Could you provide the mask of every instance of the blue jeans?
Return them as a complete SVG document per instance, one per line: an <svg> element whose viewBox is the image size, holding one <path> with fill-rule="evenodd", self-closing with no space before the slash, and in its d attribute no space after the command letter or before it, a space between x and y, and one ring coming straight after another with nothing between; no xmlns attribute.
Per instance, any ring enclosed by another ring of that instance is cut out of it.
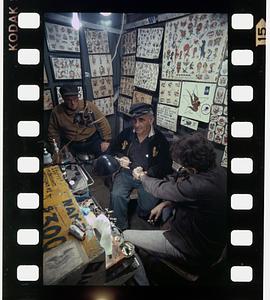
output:
<svg viewBox="0 0 270 300"><path fill-rule="evenodd" d="M96 157L98 157L103 154L109 154L110 146L105 153L101 151L101 146L102 140L99 133L97 132L96 132L84 142L72 142L70 146L71 146L72 151L76 152L74 153L79 153L92 154Z"/></svg>
<svg viewBox="0 0 270 300"><path fill-rule="evenodd" d="M130 199L129 197L132 190L137 188L138 196L138 213L140 217L145 218L149 216L151 210L159 203L159 199L156 198L144 190L141 182L137 180L133 179L132 174L127 170L121 170L115 177L111 194L111 207L114 211L114 214L117 219L116 225L122 230L128 228L128 206Z"/></svg>

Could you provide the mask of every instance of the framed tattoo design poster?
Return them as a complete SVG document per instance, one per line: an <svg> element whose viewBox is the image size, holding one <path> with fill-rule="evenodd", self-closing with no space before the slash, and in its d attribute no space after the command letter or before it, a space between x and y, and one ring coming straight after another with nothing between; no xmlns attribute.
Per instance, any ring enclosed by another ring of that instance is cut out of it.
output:
<svg viewBox="0 0 270 300"><path fill-rule="evenodd" d="M51 59L54 75L55 80L62 80L77 79L81 79L81 62L79 58L70 58L64 57L66 58L58 57L51 57Z"/></svg>
<svg viewBox="0 0 270 300"><path fill-rule="evenodd" d="M224 151L221 162L221 166L227 168L227 163L228 165L227 160L228 162L227 153L227 147L226 145Z"/></svg>
<svg viewBox="0 0 270 300"><path fill-rule="evenodd" d="M111 97L107 97L105 98L97 99L92 102L100 109L100 110L105 116L108 115L114 114L113 98Z"/></svg>
<svg viewBox="0 0 270 300"><path fill-rule="evenodd" d="M109 48L108 34L107 31L99 31L95 30L85 29L85 35L87 46L88 52L89 54L104 53L110 53Z"/></svg>
<svg viewBox="0 0 270 300"><path fill-rule="evenodd" d="M124 56L122 57L121 66L121 73L122 75L133 76L135 75L135 66L136 64L135 55L130 55L128 56Z"/></svg>
<svg viewBox="0 0 270 300"><path fill-rule="evenodd" d="M159 71L159 66L158 64L142 62L136 62L135 74L134 83L135 86L143 88L147 90L155 91L156 90L158 77Z"/></svg>
<svg viewBox="0 0 270 300"><path fill-rule="evenodd" d="M152 95L149 95L145 93L137 91L134 91L133 94L133 98L132 102L133 104L136 103L142 103L151 104L152 102Z"/></svg>
<svg viewBox="0 0 270 300"><path fill-rule="evenodd" d="M168 81L160 80L159 99L159 103L162 103L179 107L180 94L181 88L181 82L177 81Z"/></svg>
<svg viewBox="0 0 270 300"><path fill-rule="evenodd" d="M220 71L220 75L218 81L218 85L216 89L214 100L211 109L210 120L208 128L208 132L207 136L208 140L212 141L218 144L227 145L227 130L228 116L227 97L228 93L227 92L227 88L223 85L227 84L227 80L228 76L223 74L227 73L222 71L222 67L224 68L223 70L227 69L227 59L225 59L223 63Z"/></svg>
<svg viewBox="0 0 270 300"><path fill-rule="evenodd" d="M138 29L138 34L137 51L136 56L141 58L154 59L158 59L159 57L161 47L161 43L164 29L162 28L148 28L146 29Z"/></svg>
<svg viewBox="0 0 270 300"><path fill-rule="evenodd" d="M216 84L203 83L197 82L183 82L182 85L181 95L180 98L179 115L199 121L206 123L210 122L209 121L211 106L213 102L214 92L215 92Z"/></svg>
<svg viewBox="0 0 270 300"><path fill-rule="evenodd" d="M136 52L136 42L137 34L136 30L134 30L129 32L128 32L122 35L122 54L124 55L131 54L135 54Z"/></svg>
<svg viewBox="0 0 270 300"><path fill-rule="evenodd" d="M71 27L55 24L49 23L45 23L46 37L49 51L75 52L80 52L79 33L80 32L76 30Z"/></svg>
<svg viewBox="0 0 270 300"><path fill-rule="evenodd" d="M89 59L91 72L91 76L94 77L105 76L109 76L113 75L112 62L110 53L105 55L89 55Z"/></svg>
<svg viewBox="0 0 270 300"><path fill-rule="evenodd" d="M132 99L127 97L123 97L125 96L120 95L118 99L118 111L123 113L125 114L129 114L130 108L132 103Z"/></svg>
<svg viewBox="0 0 270 300"><path fill-rule="evenodd" d="M58 104L60 104L64 102L64 101L60 93L60 88L62 87L58 86L57 85L56 89ZM83 100L84 98L83 94L83 90L82 86L77 86L78 90L78 96L79 100Z"/></svg>
<svg viewBox="0 0 270 300"><path fill-rule="evenodd" d="M126 95L130 97L134 96L133 95L134 85L134 78L130 77L121 77L120 86L120 94Z"/></svg>
<svg viewBox="0 0 270 300"><path fill-rule="evenodd" d="M165 30L162 69L162 79L174 79L209 82L217 82L220 65L223 58L226 47L228 26L227 15L225 14L207 14L193 14L180 19L177 19L166 23Z"/></svg>
<svg viewBox="0 0 270 300"><path fill-rule="evenodd" d="M114 92L113 91L113 78L110 76L106 76L108 77L103 77L91 78L92 89L94 98L100 98L110 96L112 96Z"/></svg>
<svg viewBox="0 0 270 300"><path fill-rule="evenodd" d="M156 121L157 125L168 129L172 131L176 132L177 128L178 108L173 107L161 104L158 104L157 107Z"/></svg>
<svg viewBox="0 0 270 300"><path fill-rule="evenodd" d="M182 125L189 128L194 129L192 130L197 130L198 128L198 126L199 122L185 117L181 117L181 125Z"/></svg>
<svg viewBox="0 0 270 300"><path fill-rule="evenodd" d="M43 98L43 109L45 110L49 110L53 109L53 104L51 90L49 89L44 89Z"/></svg>

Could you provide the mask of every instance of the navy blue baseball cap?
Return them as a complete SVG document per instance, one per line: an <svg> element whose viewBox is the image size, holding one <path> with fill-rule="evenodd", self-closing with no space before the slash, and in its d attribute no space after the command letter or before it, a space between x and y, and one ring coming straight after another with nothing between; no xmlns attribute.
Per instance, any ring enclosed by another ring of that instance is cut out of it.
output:
<svg viewBox="0 0 270 300"><path fill-rule="evenodd" d="M153 109L152 105L144 103L136 103L132 105L131 106L129 113L132 117L138 117L149 113L153 114Z"/></svg>

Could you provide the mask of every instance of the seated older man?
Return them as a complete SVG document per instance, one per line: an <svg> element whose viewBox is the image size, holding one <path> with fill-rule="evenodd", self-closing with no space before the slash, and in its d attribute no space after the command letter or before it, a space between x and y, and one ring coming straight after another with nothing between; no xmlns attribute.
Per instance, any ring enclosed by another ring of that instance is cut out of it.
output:
<svg viewBox="0 0 270 300"><path fill-rule="evenodd" d="M153 109L151 105L143 103L137 103L131 106L130 112L132 119L132 126L123 130L117 138L112 148L112 152L118 156L122 168L115 178L111 194L111 206L117 219L117 225L121 230L128 228L128 222L127 213L130 193L133 189L137 189L138 193L138 215L143 218L148 218L150 211L158 204L159 199L155 197L146 191L140 181L133 178L132 170L140 165L149 176L157 178L162 178L171 172L172 161L170 157L169 148L169 144L164 136L158 129L153 127L154 119Z"/></svg>
<svg viewBox="0 0 270 300"><path fill-rule="evenodd" d="M60 92L64 101L65 102L56 106L51 113L48 130L48 139L51 146L53 146L53 140L55 140L59 147L61 143L69 143L73 152L80 153L87 153L92 154L96 157L106 152L110 146L111 134L111 129L107 120L103 114L93 102L79 100L77 86L70 84L65 84L60 88ZM77 120L78 112L82 112L83 119L89 118L91 122L83 124Z"/></svg>

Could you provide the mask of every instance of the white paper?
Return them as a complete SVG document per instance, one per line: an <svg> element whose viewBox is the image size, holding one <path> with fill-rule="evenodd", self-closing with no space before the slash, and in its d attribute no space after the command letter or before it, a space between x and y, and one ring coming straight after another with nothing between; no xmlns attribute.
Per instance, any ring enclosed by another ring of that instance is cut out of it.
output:
<svg viewBox="0 0 270 300"><path fill-rule="evenodd" d="M120 94L126 95L131 97L133 96L134 84L134 78L128 77L121 77L120 84Z"/></svg>
<svg viewBox="0 0 270 300"><path fill-rule="evenodd" d="M43 107L44 110L49 110L53 109L53 103L52 99L51 90L49 89L44 89L44 93L43 98L44 102L42 103L44 104Z"/></svg>
<svg viewBox="0 0 270 300"><path fill-rule="evenodd" d="M135 55L131 55L127 56L123 56L122 58L121 65L121 75L134 76L135 74L135 66L136 64Z"/></svg>
<svg viewBox="0 0 270 300"><path fill-rule="evenodd" d="M80 52L79 33L79 31L78 31L73 28L69 26L65 26L56 24L49 23L45 23L46 35L48 47L49 51L55 51L76 52Z"/></svg>
<svg viewBox="0 0 270 300"><path fill-rule="evenodd" d="M122 35L122 54L124 55L128 54L132 54L136 53L136 40L137 34L136 30L132 30L134 31L131 31Z"/></svg>
<svg viewBox="0 0 270 300"><path fill-rule="evenodd" d="M197 130L198 126L198 121L192 120L188 118L182 117L181 120L181 125L192 129L195 130Z"/></svg>
<svg viewBox="0 0 270 300"><path fill-rule="evenodd" d="M106 77L103 77L91 78L92 89L94 98L102 98L113 95L113 78L110 76Z"/></svg>
<svg viewBox="0 0 270 300"><path fill-rule="evenodd" d="M228 23L226 14L194 14L171 21L166 23L165 30L162 69L162 78L167 79L172 79L189 80L209 82L216 82L218 77L220 65L223 58L227 40L227 31Z"/></svg>
<svg viewBox="0 0 270 300"><path fill-rule="evenodd" d="M81 62L79 58L72 58L64 57L66 58L56 57L51 57L52 64L54 73L54 76L56 80L77 79L81 79Z"/></svg>
<svg viewBox="0 0 270 300"><path fill-rule="evenodd" d="M132 99L128 98L129 97L125 97L121 95L120 95L118 99L118 111L126 114L129 114L130 108L132 103Z"/></svg>
<svg viewBox="0 0 270 300"><path fill-rule="evenodd" d="M99 31L95 30L85 29L85 35L88 51L89 54L102 53L110 53L109 48L108 34L107 31Z"/></svg>
<svg viewBox="0 0 270 300"><path fill-rule="evenodd" d="M173 107L160 104L158 104L157 107L157 114L156 119L157 125L168 129L173 131L176 132L177 128L177 122L178 112L178 108Z"/></svg>
<svg viewBox="0 0 270 300"><path fill-rule="evenodd" d="M151 104L152 102L152 95L149 95L138 91L134 91L133 94L133 104L136 103L144 103Z"/></svg>
<svg viewBox="0 0 270 300"><path fill-rule="evenodd" d="M92 77L107 76L113 75L112 63L110 54L105 54L101 55L89 55L90 68Z"/></svg>
<svg viewBox="0 0 270 300"><path fill-rule="evenodd" d="M207 123L209 122L210 112L216 86L215 84L203 83L187 82L183 82L182 85L179 110L179 115L199 121Z"/></svg>
<svg viewBox="0 0 270 300"><path fill-rule="evenodd" d="M95 220L93 224L93 227L97 229L101 236L100 241L100 246L104 248L106 255L111 255L112 253L112 242L111 225L109 220L104 214L100 214Z"/></svg>
<svg viewBox="0 0 270 300"><path fill-rule="evenodd" d="M155 59L159 58L160 51L161 47L161 43L164 29L162 28L148 28L144 29L138 29L138 36L137 51L136 56L138 57L151 59Z"/></svg>
<svg viewBox="0 0 270 300"><path fill-rule="evenodd" d="M134 85L138 87L145 88L143 89L154 91L156 90L158 77L159 71L159 65L157 64L152 63L136 62L135 76L134 81Z"/></svg>
<svg viewBox="0 0 270 300"><path fill-rule="evenodd" d="M162 103L179 107L180 94L181 88L181 82L177 81L168 81L160 80L159 100L159 103Z"/></svg>
<svg viewBox="0 0 270 300"><path fill-rule="evenodd" d="M114 114L113 100L112 97L108 97L99 99L93 101L94 103L100 110L105 116L108 115Z"/></svg>

